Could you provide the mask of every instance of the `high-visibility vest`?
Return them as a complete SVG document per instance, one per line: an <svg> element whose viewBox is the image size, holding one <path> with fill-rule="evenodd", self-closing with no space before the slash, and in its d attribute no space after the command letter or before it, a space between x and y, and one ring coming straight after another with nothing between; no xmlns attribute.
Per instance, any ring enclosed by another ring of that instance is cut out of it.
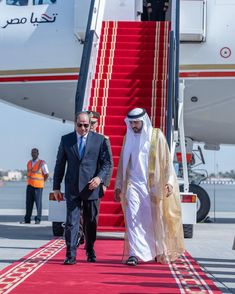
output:
<svg viewBox="0 0 235 294"><path fill-rule="evenodd" d="M27 164L27 181L28 185L30 185L36 188L44 188L44 176L42 168L44 161L42 160L38 160L34 165L33 167L32 162L32 160L30 160Z"/></svg>

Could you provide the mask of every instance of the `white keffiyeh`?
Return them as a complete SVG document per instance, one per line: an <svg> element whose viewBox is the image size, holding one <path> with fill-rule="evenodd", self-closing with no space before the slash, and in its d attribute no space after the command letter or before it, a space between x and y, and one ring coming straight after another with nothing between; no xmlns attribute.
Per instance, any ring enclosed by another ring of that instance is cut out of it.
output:
<svg viewBox="0 0 235 294"><path fill-rule="evenodd" d="M123 152L123 181L125 181L126 174L127 168L130 158L131 153L134 149L139 154L138 158L139 156L140 163L146 155L146 147L148 151L149 149L151 140L152 130L153 128L150 120L148 115L143 108L136 108L131 111L130 111L125 119L125 122L127 126L126 138L124 147ZM130 121L142 121L143 123L143 127L140 134L136 134L132 129L130 123ZM138 150L135 149L137 148L136 143L139 141L138 147L139 146ZM136 136L140 136L139 140ZM143 154L143 149L144 151L145 154Z"/></svg>

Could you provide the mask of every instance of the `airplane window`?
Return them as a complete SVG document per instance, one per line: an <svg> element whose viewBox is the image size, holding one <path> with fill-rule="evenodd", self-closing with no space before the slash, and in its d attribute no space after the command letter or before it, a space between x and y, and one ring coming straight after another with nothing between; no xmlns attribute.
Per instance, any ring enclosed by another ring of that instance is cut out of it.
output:
<svg viewBox="0 0 235 294"><path fill-rule="evenodd" d="M33 0L33 5L38 5L47 4L51 4L56 3L56 0Z"/></svg>
<svg viewBox="0 0 235 294"><path fill-rule="evenodd" d="M6 4L9 5L24 6L28 5L28 0L6 0Z"/></svg>

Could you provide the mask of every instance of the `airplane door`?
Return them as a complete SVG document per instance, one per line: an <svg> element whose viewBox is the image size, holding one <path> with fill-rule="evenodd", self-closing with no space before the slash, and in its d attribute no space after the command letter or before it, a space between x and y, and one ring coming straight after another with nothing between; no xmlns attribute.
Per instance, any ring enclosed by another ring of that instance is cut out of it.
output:
<svg viewBox="0 0 235 294"><path fill-rule="evenodd" d="M180 41L200 42L205 41L206 35L206 1L204 0L181 0L180 3Z"/></svg>

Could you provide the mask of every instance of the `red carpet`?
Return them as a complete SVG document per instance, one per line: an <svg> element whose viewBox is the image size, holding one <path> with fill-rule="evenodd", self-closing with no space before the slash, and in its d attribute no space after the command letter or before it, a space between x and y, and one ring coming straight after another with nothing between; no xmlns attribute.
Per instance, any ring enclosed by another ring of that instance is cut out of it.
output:
<svg viewBox="0 0 235 294"><path fill-rule="evenodd" d="M136 107L144 107L147 111L154 126L159 127L165 132L166 128L167 93L168 73L168 50L170 22L134 22L122 21L118 22L112 21L103 22L102 30L97 59L95 76L92 82L89 104L89 110L98 111L101 115L99 132L109 136L114 160L114 169L112 183L101 203L101 209L99 219L98 229L104 231L116 231L124 230L124 222L120 204L113 202L114 194L113 189L114 185L114 181L123 139L126 129L124 119L128 111Z"/></svg>
<svg viewBox="0 0 235 294"><path fill-rule="evenodd" d="M97 263L86 263L85 250L81 249L78 250L78 264L71 266L65 266L62 264L65 255L64 240L60 239L56 239L51 241L43 247L35 251L18 262L0 272L0 294L10 293L25 294L31 293L36 294L42 293L59 294L65 293L76 294L110 293L115 294L140 293L144 294L151 293L221 293L207 276L202 271L198 265L188 253L177 262L169 266L157 264L153 262L140 264L136 267L129 267L121 263L123 240L98 240L96 244Z"/></svg>

